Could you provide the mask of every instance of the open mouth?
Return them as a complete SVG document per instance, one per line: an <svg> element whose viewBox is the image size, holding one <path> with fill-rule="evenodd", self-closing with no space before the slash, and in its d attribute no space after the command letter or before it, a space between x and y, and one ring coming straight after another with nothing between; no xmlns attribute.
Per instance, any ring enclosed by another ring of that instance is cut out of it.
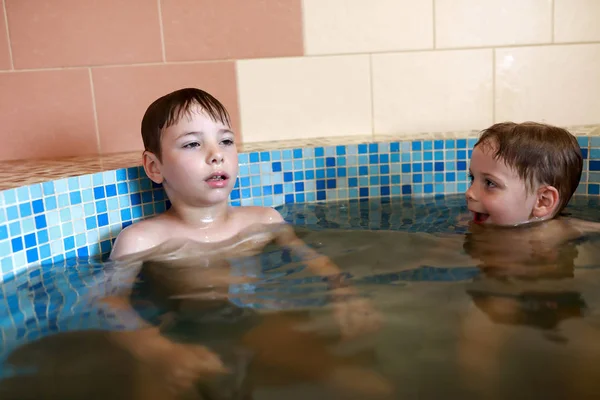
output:
<svg viewBox="0 0 600 400"><path fill-rule="evenodd" d="M479 224L483 223L489 218L489 214L486 214L477 212L473 212L473 219L475 223L479 223Z"/></svg>
<svg viewBox="0 0 600 400"><path fill-rule="evenodd" d="M215 182L224 181L228 179L229 177L226 173L222 172L217 172L215 173L210 175L206 180L208 182Z"/></svg>

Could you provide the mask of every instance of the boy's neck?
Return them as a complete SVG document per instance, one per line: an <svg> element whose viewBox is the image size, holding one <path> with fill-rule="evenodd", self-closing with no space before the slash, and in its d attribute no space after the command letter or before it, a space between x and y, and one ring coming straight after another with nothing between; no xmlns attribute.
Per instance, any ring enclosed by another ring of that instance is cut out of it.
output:
<svg viewBox="0 0 600 400"><path fill-rule="evenodd" d="M207 228L215 224L223 223L227 220L229 207L226 201L215 205L203 207L193 206L182 204L173 204L169 211L170 214L191 228Z"/></svg>

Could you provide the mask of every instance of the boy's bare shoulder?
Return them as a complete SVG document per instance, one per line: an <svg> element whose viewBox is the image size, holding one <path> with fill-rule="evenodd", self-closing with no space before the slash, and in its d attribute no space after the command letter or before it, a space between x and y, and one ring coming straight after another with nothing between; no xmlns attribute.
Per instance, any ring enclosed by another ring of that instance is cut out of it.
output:
<svg viewBox="0 0 600 400"><path fill-rule="evenodd" d="M261 206L243 206L241 207L235 207L235 211L240 218L251 221L251 223L265 224L276 223L280 223L284 222L284 220L280 213L276 210L274 208Z"/></svg>
<svg viewBox="0 0 600 400"><path fill-rule="evenodd" d="M110 258L114 260L136 253L142 252L162 243L164 241L165 221L161 216L158 216L137 222L123 229L117 237L112 250Z"/></svg>

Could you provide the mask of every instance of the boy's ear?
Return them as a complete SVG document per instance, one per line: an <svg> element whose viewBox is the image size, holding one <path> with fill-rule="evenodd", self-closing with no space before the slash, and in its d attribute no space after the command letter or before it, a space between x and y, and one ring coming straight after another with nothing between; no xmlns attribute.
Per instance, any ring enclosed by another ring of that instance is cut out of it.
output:
<svg viewBox="0 0 600 400"><path fill-rule="evenodd" d="M533 211L533 215L538 218L552 218L559 204L560 200L560 196L558 190L554 187L549 185L547 186L543 186L539 188L537 194L537 199Z"/></svg>
<svg viewBox="0 0 600 400"><path fill-rule="evenodd" d="M143 156L143 166L147 175L153 182L157 184L161 184L164 180L160 169L161 165L160 161L159 161L157 156L153 153L148 151L144 151Z"/></svg>

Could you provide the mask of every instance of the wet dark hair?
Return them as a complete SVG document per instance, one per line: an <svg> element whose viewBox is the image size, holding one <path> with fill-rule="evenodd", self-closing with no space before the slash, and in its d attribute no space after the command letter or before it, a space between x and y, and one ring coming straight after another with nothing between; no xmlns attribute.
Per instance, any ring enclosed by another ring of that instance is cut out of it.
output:
<svg viewBox="0 0 600 400"><path fill-rule="evenodd" d="M143 117L141 125L141 132L145 150L153 153L161 160L161 138L163 130L179 122L184 115L189 115L193 106L197 105L211 118L216 122L220 122L227 126L231 126L229 113L221 102L210 94L200 89L194 88L185 88L170 93L159 98L152 103L147 109Z"/></svg>
<svg viewBox="0 0 600 400"><path fill-rule="evenodd" d="M520 178L529 185L529 191L537 184L551 185L557 189L560 197L558 207L555 212L554 217L562 212L570 200L580 182L583 165L583 159L580 147L575 137L565 129L549 125L532 122L517 123L509 122L502 122L494 125L484 130L475 146L488 146L494 150L494 156L516 170Z"/></svg>

